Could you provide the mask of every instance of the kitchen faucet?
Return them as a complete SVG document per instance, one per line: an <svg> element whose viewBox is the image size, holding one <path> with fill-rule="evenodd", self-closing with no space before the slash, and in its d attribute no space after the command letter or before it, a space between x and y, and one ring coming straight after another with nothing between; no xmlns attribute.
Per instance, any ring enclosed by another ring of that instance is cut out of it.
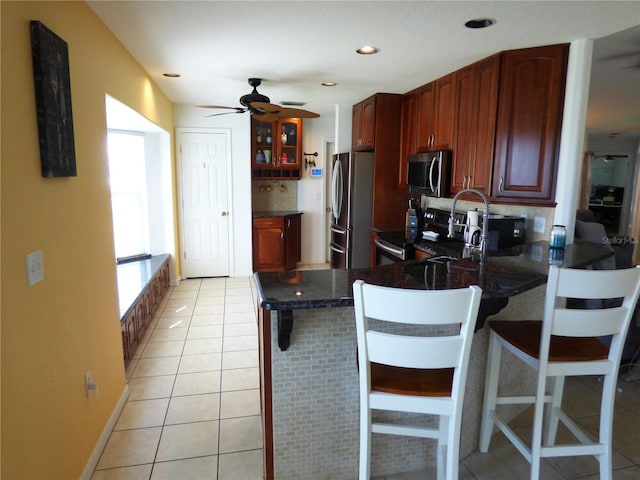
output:
<svg viewBox="0 0 640 480"><path fill-rule="evenodd" d="M449 220L448 238L454 238L454 227L456 226L455 219L455 209L458 198L463 194L468 193L473 193L481 197L484 203L483 221L481 238L480 243L480 248L483 254L487 252L486 251L488 240L489 207L489 202L487 196L482 192L476 189L467 189L469 188L460 190L454 197Z"/></svg>

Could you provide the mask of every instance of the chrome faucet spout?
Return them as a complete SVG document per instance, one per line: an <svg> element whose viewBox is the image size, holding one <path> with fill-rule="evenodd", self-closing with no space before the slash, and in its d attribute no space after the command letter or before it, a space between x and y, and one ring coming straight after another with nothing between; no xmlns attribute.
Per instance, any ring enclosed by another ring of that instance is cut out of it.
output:
<svg viewBox="0 0 640 480"><path fill-rule="evenodd" d="M488 244L489 202L487 196L479 190L475 189L462 189L454 196L450 214L448 236L450 238L454 238L455 216L455 208L459 197L464 194L471 193L478 195L482 200L484 204L483 221L481 238L480 247L483 253L485 253Z"/></svg>

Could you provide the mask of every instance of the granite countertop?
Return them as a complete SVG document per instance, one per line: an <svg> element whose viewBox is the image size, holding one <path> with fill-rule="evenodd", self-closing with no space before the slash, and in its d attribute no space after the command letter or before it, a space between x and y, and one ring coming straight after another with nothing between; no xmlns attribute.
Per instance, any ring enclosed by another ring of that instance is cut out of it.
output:
<svg viewBox="0 0 640 480"><path fill-rule="evenodd" d="M171 255L168 254L160 254L144 260L136 261L117 265L117 283L119 310L121 320L127 315L153 277Z"/></svg>
<svg viewBox="0 0 640 480"><path fill-rule="evenodd" d="M261 307L268 310L289 310L353 306L352 285L357 278L373 284L412 289L433 289L462 288L472 285L479 285L483 290L482 300L504 299L546 283L549 261L550 250L546 241L541 241L504 249L491 254L482 262L473 258L439 259L435 257L407 261L368 269L341 269L306 271L274 272L258 272L254 274ZM565 246L562 259L554 258L554 263L565 267L582 268L614 254L607 245L590 243L576 239L575 243ZM447 250L440 251L437 243L430 248L438 255L453 255Z"/></svg>
<svg viewBox="0 0 640 480"><path fill-rule="evenodd" d="M252 214L253 218L281 217L293 215L302 215L303 212L291 210L292 211L286 210L280 211L253 211Z"/></svg>

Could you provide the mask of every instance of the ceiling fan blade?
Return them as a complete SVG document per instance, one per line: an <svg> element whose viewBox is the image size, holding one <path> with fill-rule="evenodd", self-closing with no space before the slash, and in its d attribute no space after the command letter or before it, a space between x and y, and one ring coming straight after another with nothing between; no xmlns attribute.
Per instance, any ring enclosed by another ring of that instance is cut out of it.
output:
<svg viewBox="0 0 640 480"><path fill-rule="evenodd" d="M283 107L279 113L280 117L295 118L316 118L320 116L320 115L314 112L309 111L301 109L295 108Z"/></svg>
<svg viewBox="0 0 640 480"><path fill-rule="evenodd" d="M239 111L234 111L218 113L207 115L205 115L205 119L207 117L211 117L225 115L232 114L237 113L235 114L240 114L244 113L244 111L238 110Z"/></svg>
<svg viewBox="0 0 640 480"><path fill-rule="evenodd" d="M234 110L239 113L243 113L248 109L241 107L234 107L218 105L197 105L196 107L200 108L219 109L225 109ZM232 113L234 112L229 112Z"/></svg>
<svg viewBox="0 0 640 480"><path fill-rule="evenodd" d="M265 102L251 102L250 105L251 108L257 110L255 111L261 112L265 114L277 114L284 108L278 105Z"/></svg>
<svg viewBox="0 0 640 480"><path fill-rule="evenodd" d="M277 118L315 118L319 117L319 114L301 109L284 107L274 104L262 102L251 102L250 107L266 115L277 115ZM264 116L254 113L255 116L259 116L261 120Z"/></svg>

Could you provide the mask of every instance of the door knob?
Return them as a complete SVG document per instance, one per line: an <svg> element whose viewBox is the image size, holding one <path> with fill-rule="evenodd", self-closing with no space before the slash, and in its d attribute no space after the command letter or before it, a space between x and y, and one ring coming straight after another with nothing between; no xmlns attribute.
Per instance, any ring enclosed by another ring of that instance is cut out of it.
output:
<svg viewBox="0 0 640 480"><path fill-rule="evenodd" d="M227 216L228 212L224 211L222 213L221 211L221 216Z"/></svg>

